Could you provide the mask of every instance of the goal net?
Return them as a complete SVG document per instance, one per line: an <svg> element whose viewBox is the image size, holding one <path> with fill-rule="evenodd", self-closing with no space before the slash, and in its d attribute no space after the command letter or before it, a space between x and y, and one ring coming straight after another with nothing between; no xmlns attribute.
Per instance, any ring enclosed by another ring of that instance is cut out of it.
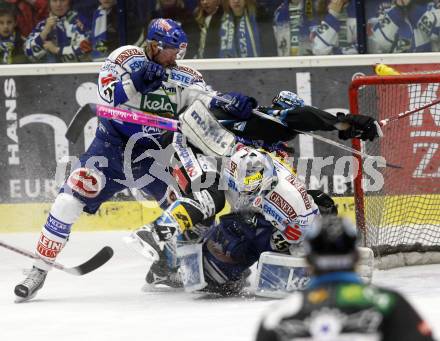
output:
<svg viewBox="0 0 440 341"><path fill-rule="evenodd" d="M376 257L382 258L387 255L415 252L420 256L431 251L440 251L440 103L398 120L391 122L383 128L384 137L373 142L362 142L353 139L353 147L370 155L383 156L389 164L400 166L400 168L382 167L378 164L371 170L361 167L355 181L355 201L357 226L362 235L363 246L372 248ZM350 108L352 113L373 116L379 121L422 106L436 100L440 95L440 74L409 74L396 76L363 76L354 79L350 87ZM403 263L411 263L411 260L404 260Z"/></svg>

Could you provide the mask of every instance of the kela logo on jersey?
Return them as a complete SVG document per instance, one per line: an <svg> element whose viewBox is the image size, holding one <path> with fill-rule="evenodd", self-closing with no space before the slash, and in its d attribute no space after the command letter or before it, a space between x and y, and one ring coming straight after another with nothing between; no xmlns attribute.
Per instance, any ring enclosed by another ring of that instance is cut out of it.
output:
<svg viewBox="0 0 440 341"><path fill-rule="evenodd" d="M293 220L297 217L297 214L291 205L280 195L276 192L272 192L269 197L269 201L270 201L274 204L289 218Z"/></svg>
<svg viewBox="0 0 440 341"><path fill-rule="evenodd" d="M296 188L300 194L304 202L306 209L310 209L311 208L311 204L308 196L307 191L305 187L297 178L297 177L291 174L292 175L287 176L286 179L286 180Z"/></svg>
<svg viewBox="0 0 440 341"><path fill-rule="evenodd" d="M144 95L142 96L141 105L141 110L156 114L169 113L176 113L177 105L172 103L168 97L164 95L160 95L152 93L153 94Z"/></svg>

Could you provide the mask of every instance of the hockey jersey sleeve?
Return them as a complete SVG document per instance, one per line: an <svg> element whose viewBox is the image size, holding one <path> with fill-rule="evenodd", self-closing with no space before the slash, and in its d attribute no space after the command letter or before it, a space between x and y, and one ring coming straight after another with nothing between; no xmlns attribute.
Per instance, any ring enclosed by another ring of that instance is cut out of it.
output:
<svg viewBox="0 0 440 341"><path fill-rule="evenodd" d="M140 69L147 60L144 52L140 47L128 45L119 48L111 53L105 61L99 72L98 83L98 91L99 97L103 103L108 105L117 106L126 102L132 97L136 95L137 91L130 77L131 73L136 70Z"/></svg>
<svg viewBox="0 0 440 341"><path fill-rule="evenodd" d="M92 50L91 45L88 34L88 26L84 18L80 17L77 13L72 11L73 12L66 19L64 24L65 30L63 39L65 43L58 42L61 49L59 53L62 61L65 62L72 62L77 60Z"/></svg>
<svg viewBox="0 0 440 341"><path fill-rule="evenodd" d="M355 45L356 41L356 19L351 10L343 13L336 13L335 11L329 10L329 12L315 31L313 41L313 55L349 54L358 53Z"/></svg>
<svg viewBox="0 0 440 341"><path fill-rule="evenodd" d="M434 45L438 45L440 40L440 2L434 2L436 3L431 3L427 6L427 10L422 16L418 24L419 30L428 36L430 40ZM439 51L439 48L433 48L433 51Z"/></svg>
<svg viewBox="0 0 440 341"><path fill-rule="evenodd" d="M27 38L25 42L25 54L31 61L36 62L40 61L46 57L47 51L43 47L44 42L39 34L43 31L45 25L45 21L40 21L35 27Z"/></svg>
<svg viewBox="0 0 440 341"><path fill-rule="evenodd" d="M382 330L383 340L401 340L424 341L433 341L431 329L428 323L421 318L415 310L403 296L396 292L392 292L395 299L394 309L389 314L385 314L382 326L383 326Z"/></svg>
<svg viewBox="0 0 440 341"><path fill-rule="evenodd" d="M430 40L427 31L432 31L426 27L433 24L428 22L432 19L432 13L426 17L426 5L414 5L409 11L404 13L398 6L393 6L380 15L373 27L369 40L369 52L374 53L409 52L423 52L430 51L431 47Z"/></svg>
<svg viewBox="0 0 440 341"><path fill-rule="evenodd" d="M261 140L268 144L270 144L282 141L288 141L295 137L298 133L294 130L309 131L321 130L324 131L331 131L336 129L334 125L338 122L337 118L331 114L325 111L312 106L306 106L289 111L284 120L288 127L283 126L278 123L268 120L264 120L264 126L262 123L262 118L253 115L242 128L239 124L233 131L237 136L254 140ZM264 112L264 108L259 109Z"/></svg>

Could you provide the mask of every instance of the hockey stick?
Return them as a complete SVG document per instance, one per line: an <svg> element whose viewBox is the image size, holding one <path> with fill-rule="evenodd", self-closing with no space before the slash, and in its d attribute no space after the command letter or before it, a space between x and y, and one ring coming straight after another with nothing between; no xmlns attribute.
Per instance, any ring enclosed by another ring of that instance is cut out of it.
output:
<svg viewBox="0 0 440 341"><path fill-rule="evenodd" d="M165 118L140 111L134 110L128 110L102 105L91 105L86 105L91 107L88 109L93 111L93 107L95 108L97 116L113 119L115 119L126 122L151 126L171 131L178 131L179 129L178 121L173 119ZM296 130L295 131L302 134L311 136L321 141L338 147L341 149L351 152L365 158L372 157L371 155L364 153L345 145L318 135L312 133ZM385 166L393 168L403 168L400 166L386 163Z"/></svg>
<svg viewBox="0 0 440 341"><path fill-rule="evenodd" d="M96 254L91 258L85 262L77 266L69 268L63 265L56 262L52 263L44 261L50 266L73 275L81 276L93 271L105 264L109 260L113 257L113 250L110 246L105 246ZM1 246L9 250L32 259L39 260L44 260L33 253L29 251L6 243L0 240L0 246Z"/></svg>
<svg viewBox="0 0 440 341"><path fill-rule="evenodd" d="M440 103L440 98L437 98L429 103L422 106L421 107L406 111L397 115L380 121L379 123L382 127L386 125L390 122L392 122L406 117L412 114L423 110L427 108Z"/></svg>

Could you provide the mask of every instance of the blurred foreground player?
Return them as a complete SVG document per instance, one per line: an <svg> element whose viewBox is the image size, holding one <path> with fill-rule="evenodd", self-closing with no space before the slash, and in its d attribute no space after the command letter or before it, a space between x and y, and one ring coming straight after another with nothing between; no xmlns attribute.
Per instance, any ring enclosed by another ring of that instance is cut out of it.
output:
<svg viewBox="0 0 440 341"><path fill-rule="evenodd" d="M311 268L313 276L308 289L294 294L266 313L259 327L256 341L307 340L358 340L405 341L433 340L430 327L401 295L394 291L363 284L354 271L359 256L356 246L356 233L353 227L347 220L332 216L328 216L317 220L305 238L306 258Z"/></svg>

